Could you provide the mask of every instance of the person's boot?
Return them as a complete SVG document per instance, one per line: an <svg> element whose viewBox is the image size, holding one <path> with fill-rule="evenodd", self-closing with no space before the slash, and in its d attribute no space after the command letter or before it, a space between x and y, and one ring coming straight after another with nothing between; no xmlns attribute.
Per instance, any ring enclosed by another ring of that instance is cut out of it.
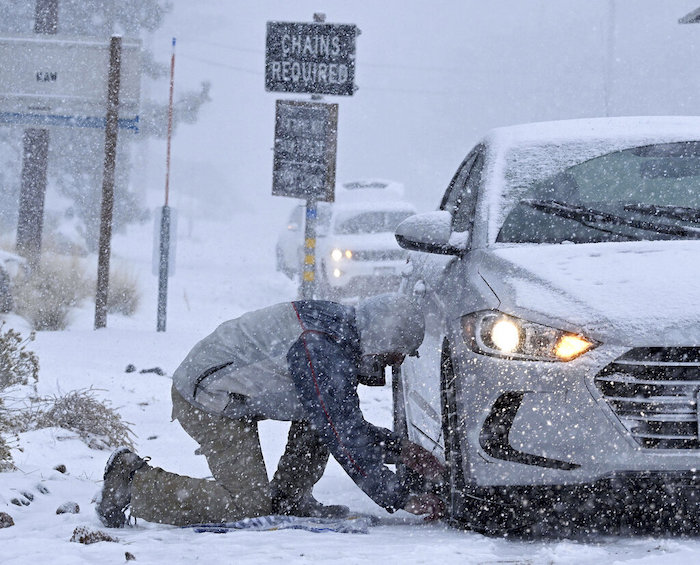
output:
<svg viewBox="0 0 700 565"><path fill-rule="evenodd" d="M113 452L106 463L104 474L104 480L101 492L96 505L96 512L100 520L105 526L115 528L124 527L128 523L125 511L131 500L131 483L134 473L145 465L149 459L140 457L126 447L121 447Z"/></svg>
<svg viewBox="0 0 700 565"><path fill-rule="evenodd" d="M272 496L272 514L277 515L323 518L340 519L347 517L349 513L349 507L342 505L325 505L316 500L310 493L300 499L294 500L278 494Z"/></svg>

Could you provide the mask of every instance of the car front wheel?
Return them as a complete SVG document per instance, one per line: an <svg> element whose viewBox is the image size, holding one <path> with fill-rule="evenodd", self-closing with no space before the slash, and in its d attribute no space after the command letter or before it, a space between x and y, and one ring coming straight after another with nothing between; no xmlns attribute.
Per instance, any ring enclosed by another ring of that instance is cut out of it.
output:
<svg viewBox="0 0 700 565"><path fill-rule="evenodd" d="M477 488L467 483L464 474L464 458L460 443L460 439L464 426L464 419L459 410L457 402L458 380L455 374L449 343L445 341L442 348L440 373L442 420L442 429L444 441L447 472L447 481L445 497L447 519L450 524L456 527L469 529L490 535L500 535L521 530L529 524L529 520L524 520L519 505L507 502L495 492L490 489Z"/></svg>

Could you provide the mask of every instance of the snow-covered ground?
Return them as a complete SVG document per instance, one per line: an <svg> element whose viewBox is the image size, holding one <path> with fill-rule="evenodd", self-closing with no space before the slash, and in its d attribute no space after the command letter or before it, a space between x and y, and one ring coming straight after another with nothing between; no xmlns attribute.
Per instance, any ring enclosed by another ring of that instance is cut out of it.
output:
<svg viewBox="0 0 700 565"><path fill-rule="evenodd" d="M496 539L423 521L402 511L392 516L373 504L347 477L333 459L314 493L323 502L347 504L355 511L376 515L381 521L366 534L315 533L293 530L263 532L240 531L224 534L202 533L139 521L135 527L118 530L103 529L94 512L93 496L98 492L108 452L91 449L69 432L55 428L23 434L14 456L18 471L0 474L0 512L10 513L16 525L0 530L0 564L122 563L128 551L140 563L338 563L683 563L700 559L700 539L604 537L593 541L543 540L529 541ZM67 332L41 332L30 346L40 358L39 394L52 395L91 387L121 413L136 434L137 451L166 469L201 477L210 475L204 457L193 454L197 444L170 420L169 377L192 345L220 322L250 309L296 297L296 285L274 270L274 232L268 227L284 217L273 210L265 223L258 216L236 215L227 223L196 220L179 234L176 275L170 280L167 332L155 332L157 281L150 273L152 228L148 225L133 226L127 234L114 237L114 260L127 260L139 274L144 299L137 314L130 318L110 315L106 329L93 331L94 306L88 302L75 315ZM389 390L362 388L365 416L378 424L389 425L391 410ZM264 451L271 474L286 440L286 423L262 422L261 429ZM120 541L86 545L69 541L76 526L105 530ZM70 500L80 506L79 514L56 514L57 507ZM35 496L28 506L16 506L9 501L23 491ZM139 370L161 367L166 374L124 372L129 363ZM20 318L8 316L8 322L24 333L27 328ZM60 464L67 466L65 475L53 469Z"/></svg>
<svg viewBox="0 0 700 565"><path fill-rule="evenodd" d="M473 141L491 126L537 120L602 114L603 72L591 60L604 60L603 45L616 48L612 75L612 112L625 114L692 113L697 89L687 60L693 60L695 26L677 26L677 18L697 5L689 0L667 3L651 2L617 3L617 24L603 26L604 5L600 2L572 10L568 3L508 1L483 11L484 2L441 1L436 19L436 2L388 2L276 0L249 2L175 0L175 9L150 45L160 62L169 62L171 38L177 36L176 96L211 79L211 100L195 124L178 126L173 144L172 204L180 209L176 272L169 284L167 332L156 333L157 280L151 275L152 225L140 225L114 237L113 261L123 261L139 276L143 301L134 317L109 316L107 329L93 330L94 306L88 302L74 314L68 332L41 332L30 346L40 359L39 394L49 396L90 388L111 403L133 427L137 451L166 469L201 477L210 475L204 458L193 454L197 444L170 420L170 376L192 346L221 322L251 309L296 298L296 285L274 270L274 239L293 201L270 197L275 99L285 97L263 92L265 21L307 21L317 9L327 11L329 21L358 24L363 33L358 44L358 95L342 101L339 122L338 181L377 175L404 181L416 205L434 207L455 168ZM451 529L402 512L390 515L372 503L332 461L314 493L323 502L348 504L354 511L375 514L381 521L367 535L284 531L211 534L140 522L133 528L112 531L100 527L92 500L99 489L108 452L92 450L70 432L54 428L23 434L13 456L18 470L0 474L0 511L11 514L16 525L0 530L0 565L123 563L127 551L141 564L318 563L599 563L672 564L700 561L700 539L603 537L595 540L504 540ZM164 142L151 140L142 154L146 169L132 175L143 186L163 186ZM285 444L286 424L263 421L260 432L270 475ZM391 407L388 389L362 389L366 418L389 426ZM120 541L85 545L69 541L76 526L104 530ZM79 514L56 514L57 507L70 500L80 506ZM168 90L165 82L145 94L165 102ZM33 502L22 507L9 503L23 491L32 494ZM5 316L10 326L27 334L27 324L13 315ZM141 370L161 367L166 375L124 371L129 363ZM602 34L618 27L616 43L606 41ZM162 204L162 194L149 194L151 207ZM53 470L62 463L67 473Z"/></svg>

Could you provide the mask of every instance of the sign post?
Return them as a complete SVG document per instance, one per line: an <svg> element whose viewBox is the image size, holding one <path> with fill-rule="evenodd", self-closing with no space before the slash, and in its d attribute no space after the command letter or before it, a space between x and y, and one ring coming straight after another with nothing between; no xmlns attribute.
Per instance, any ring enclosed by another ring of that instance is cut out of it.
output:
<svg viewBox="0 0 700 565"><path fill-rule="evenodd" d="M27 259L32 270L39 267L43 226L44 209L47 178L49 143L49 129L31 128L26 128L23 134L23 154L21 178L21 184L15 247L18 253Z"/></svg>
<svg viewBox="0 0 700 565"><path fill-rule="evenodd" d="M334 195L337 137L337 104L277 100L272 194L306 199L306 217L304 239L304 258L302 268L301 297L308 299L314 297L316 264L315 258L317 207L317 201L334 201Z"/></svg>
<svg viewBox="0 0 700 565"><path fill-rule="evenodd" d="M306 209L301 289L301 298L313 299L316 287L316 225L319 201L333 202L334 198L337 140L338 104L278 100L276 107L275 135L272 194L306 199ZM354 95L355 50L356 26L347 24L326 24L324 14L314 14L314 23L267 22L265 88L269 91L292 93L309 93L317 100L322 95Z"/></svg>
<svg viewBox="0 0 700 565"><path fill-rule="evenodd" d="M48 129L26 128L23 135L23 156L16 242L16 250L28 260L32 269L39 268L41 247L48 162L49 134ZM52 35L56 34L58 26L58 0L36 0L34 33ZM37 72L37 80L44 79L43 73ZM47 78L51 80L53 76L49 74Z"/></svg>
<svg viewBox="0 0 700 565"><path fill-rule="evenodd" d="M140 58L141 42L137 40L124 41L115 35L109 44L93 38L60 37L56 34L57 1L53 0L37 1L36 21L41 23L44 36L0 36L0 125L25 128L25 154L31 153L34 160L25 160L22 173L23 184L17 234L17 250L24 254L39 257L47 160L42 156L48 152L48 130L55 127L105 128L105 152L100 233L95 318L95 329L105 327L116 150L118 128L138 133L140 85Z"/></svg>
<svg viewBox="0 0 700 565"><path fill-rule="evenodd" d="M112 36L110 44L110 59L107 91L108 95L105 134L105 151L102 194L100 231L99 239L98 254L97 285L95 303L95 320L94 329L106 328L108 290L109 282L109 269L111 250L112 216L113 211L118 123L119 93L120 89L121 37Z"/></svg>

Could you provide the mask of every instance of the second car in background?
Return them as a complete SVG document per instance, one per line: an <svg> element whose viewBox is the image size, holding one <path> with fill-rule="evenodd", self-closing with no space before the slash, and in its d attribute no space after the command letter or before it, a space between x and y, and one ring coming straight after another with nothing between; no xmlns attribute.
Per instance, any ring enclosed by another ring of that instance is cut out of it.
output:
<svg viewBox="0 0 700 565"><path fill-rule="evenodd" d="M318 202L316 236L316 297L323 299L336 299L366 296L398 289L402 269L406 262L407 252L399 247L394 236L394 231L400 222L416 213L415 207L403 199L403 187L399 183L378 180L348 182L336 190L336 201L332 203ZM277 268L292 278L299 276L304 258L304 205L299 205L292 210L287 227L280 235L277 246Z"/></svg>

